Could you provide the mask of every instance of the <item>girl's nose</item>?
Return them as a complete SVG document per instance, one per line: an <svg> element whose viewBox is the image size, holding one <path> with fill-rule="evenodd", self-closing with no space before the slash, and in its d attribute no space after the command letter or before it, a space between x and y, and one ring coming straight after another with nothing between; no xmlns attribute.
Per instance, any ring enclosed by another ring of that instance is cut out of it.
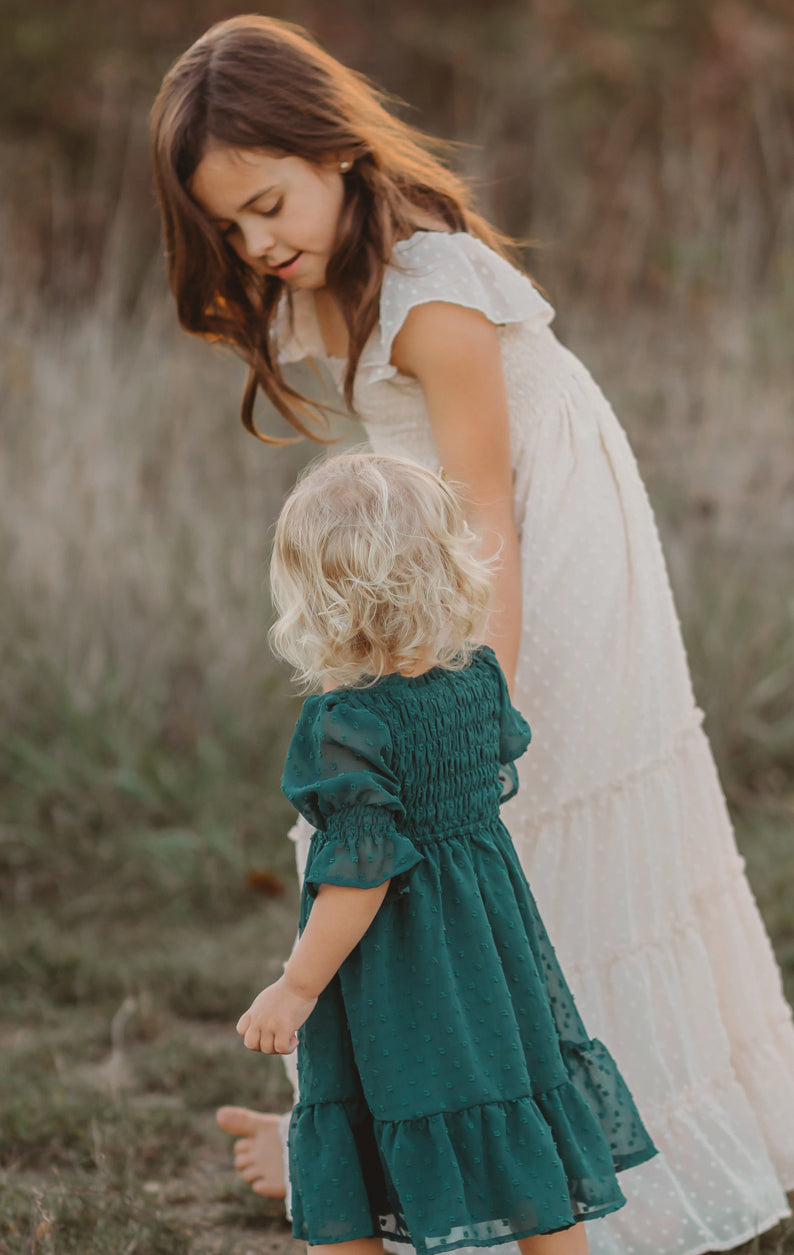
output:
<svg viewBox="0 0 794 1255"><path fill-rule="evenodd" d="M240 224L246 252L250 258L259 259L266 255L273 247L275 240L273 232L266 220L259 217Z"/></svg>

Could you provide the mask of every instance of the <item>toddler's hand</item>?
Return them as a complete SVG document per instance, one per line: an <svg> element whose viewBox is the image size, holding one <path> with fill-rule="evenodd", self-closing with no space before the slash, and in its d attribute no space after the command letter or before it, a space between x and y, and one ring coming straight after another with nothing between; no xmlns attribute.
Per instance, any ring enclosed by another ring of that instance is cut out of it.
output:
<svg viewBox="0 0 794 1255"><path fill-rule="evenodd" d="M279 980L261 992L238 1022L236 1028L248 1049L261 1051L267 1054L287 1054L293 1052L297 1045L297 1031L310 1015L318 998L306 998L290 988L284 975Z"/></svg>

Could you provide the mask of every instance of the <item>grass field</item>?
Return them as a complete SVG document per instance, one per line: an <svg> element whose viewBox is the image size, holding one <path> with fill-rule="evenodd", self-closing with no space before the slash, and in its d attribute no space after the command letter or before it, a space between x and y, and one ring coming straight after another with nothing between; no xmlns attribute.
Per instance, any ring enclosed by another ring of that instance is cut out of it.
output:
<svg viewBox="0 0 794 1255"><path fill-rule="evenodd" d="M291 815L276 786L296 703L267 653L265 561L270 519L307 450L265 451L236 426L241 366L178 335L168 302L155 285L137 311L121 313L109 293L67 320L8 304L0 310L4 461L0 474L1 686L5 719L0 765L1 902L0 1251L5 1255L239 1255L291 1247L276 1210L250 1196L231 1171L228 1141L214 1126L212 1111L222 1100L281 1107L289 1099L279 1062L247 1054L232 1031L237 1016L286 954L294 928L296 896L286 831ZM625 420L659 512L696 681L752 878L792 995L794 991L794 605L790 583L794 529L790 347L778 327L791 324L791 300L782 292L750 313L727 306L695 313L673 308L635 316L616 337L595 311L581 310L561 330L593 367ZM774 1255L794 1251L794 1227L786 1225L747 1249Z"/></svg>

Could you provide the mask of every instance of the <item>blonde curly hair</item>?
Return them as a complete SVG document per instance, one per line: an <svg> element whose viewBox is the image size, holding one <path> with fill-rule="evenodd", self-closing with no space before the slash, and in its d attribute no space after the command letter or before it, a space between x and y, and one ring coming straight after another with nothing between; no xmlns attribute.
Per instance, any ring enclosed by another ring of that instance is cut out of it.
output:
<svg viewBox="0 0 794 1255"><path fill-rule="evenodd" d="M274 651L295 667L295 678L305 689L321 682L327 687L363 686L390 672L437 666L452 670L465 667L484 634L492 594L491 577L493 562L477 556L478 540L467 524L460 496L439 476L408 459L356 452L329 458L307 472L287 499L277 522L271 569L272 596L279 616L269 635Z"/></svg>

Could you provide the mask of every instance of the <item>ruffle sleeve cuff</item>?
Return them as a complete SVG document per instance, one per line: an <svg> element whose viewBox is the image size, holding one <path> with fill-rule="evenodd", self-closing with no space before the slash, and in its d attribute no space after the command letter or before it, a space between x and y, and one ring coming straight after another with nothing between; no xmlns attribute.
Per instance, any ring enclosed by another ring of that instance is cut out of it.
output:
<svg viewBox="0 0 794 1255"><path fill-rule="evenodd" d="M421 860L421 855L410 839L398 831L389 812L370 807L364 814L360 808L350 808L336 813L329 821L325 831L317 831L313 837L304 882L312 894L324 883L361 888L372 888L407 872Z"/></svg>
<svg viewBox="0 0 794 1255"><path fill-rule="evenodd" d="M393 752L389 726L351 691L340 690L320 697L309 698L303 708L288 754L282 784L285 794L317 830L312 837L304 880L311 893L324 883L371 889L408 871L422 858L412 843L399 829L405 817L398 781L392 766Z"/></svg>

